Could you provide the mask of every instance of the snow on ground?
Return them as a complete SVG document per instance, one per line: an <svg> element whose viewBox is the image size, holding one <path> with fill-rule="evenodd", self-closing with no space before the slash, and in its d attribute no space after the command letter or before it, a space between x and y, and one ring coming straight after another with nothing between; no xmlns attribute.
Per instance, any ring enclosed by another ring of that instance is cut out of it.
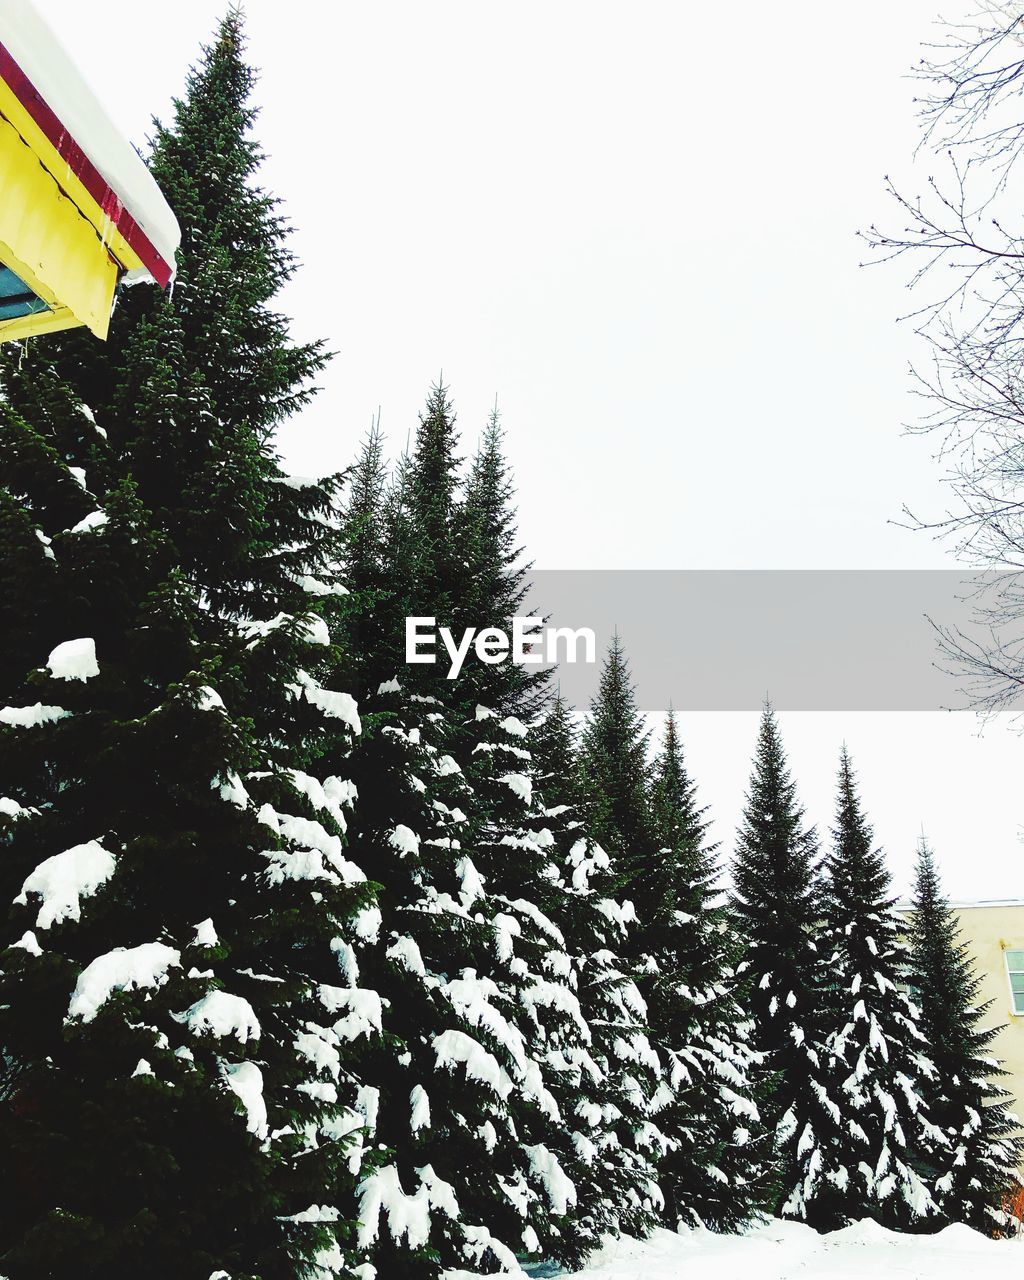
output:
<svg viewBox="0 0 1024 1280"><path fill-rule="evenodd" d="M977 1276L989 1280L1016 1280L1024 1268L1024 1241L994 1241L964 1226L954 1226L934 1235L917 1236L892 1233L867 1220L822 1236L803 1225L775 1220L742 1235L718 1235L704 1230L658 1231L642 1242L626 1238L608 1242L590 1261L585 1271L573 1273L573 1280L960 1280ZM446 1280L471 1280L469 1271L446 1272ZM558 1270L529 1268L533 1274L558 1275Z"/></svg>
<svg viewBox="0 0 1024 1280"><path fill-rule="evenodd" d="M1012 1241L993 1241L963 1226L954 1226L934 1235L917 1236L892 1233L867 1220L823 1236L800 1224L775 1221L742 1236L725 1236L703 1231L690 1231L677 1235L663 1230L644 1243L622 1240L609 1244L581 1275L591 1280L718 1280L788 1280L797 1277L818 1280L877 1280L881 1277L898 1277L902 1280L948 1280L983 1271L987 1280L1007 1280L1018 1275L1024 1262L1024 1246Z"/></svg>

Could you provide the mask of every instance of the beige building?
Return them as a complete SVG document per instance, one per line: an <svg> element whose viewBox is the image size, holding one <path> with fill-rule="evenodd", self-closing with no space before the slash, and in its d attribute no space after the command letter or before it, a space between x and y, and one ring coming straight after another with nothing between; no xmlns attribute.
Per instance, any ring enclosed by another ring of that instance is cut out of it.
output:
<svg viewBox="0 0 1024 1280"><path fill-rule="evenodd" d="M992 1045L992 1054L1001 1060L1008 1074L1001 1083L1017 1102L1014 1108L1024 1121L1024 899L953 903L961 928L962 941L969 947L981 985L979 994L981 1001L992 1001L983 1025L999 1026L1000 1030Z"/></svg>

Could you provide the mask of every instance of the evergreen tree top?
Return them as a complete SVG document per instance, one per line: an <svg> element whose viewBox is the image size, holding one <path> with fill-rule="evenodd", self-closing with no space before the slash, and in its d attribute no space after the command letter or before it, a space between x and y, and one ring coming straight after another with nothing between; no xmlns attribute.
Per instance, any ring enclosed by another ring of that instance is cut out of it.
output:
<svg viewBox="0 0 1024 1280"><path fill-rule="evenodd" d="M670 706L667 716L664 740L653 764L652 809L658 839L665 846L675 848L689 847L695 851L699 848L710 823L706 817L707 807L697 806L697 786L687 771L675 710ZM712 854L716 844L704 851L707 856Z"/></svg>
<svg viewBox="0 0 1024 1280"><path fill-rule="evenodd" d="M785 931L797 920L802 928L812 927L818 916L816 873L818 858L817 835L813 827L806 826L804 812L797 799L796 786L788 765L775 713L770 704L766 704L760 722L753 769L738 837L734 868L734 881L738 897L748 915L763 914ZM786 917L785 923L779 916L780 910Z"/></svg>
<svg viewBox="0 0 1024 1280"><path fill-rule="evenodd" d="M457 534L466 565L466 585L460 605L467 625L512 628L512 619L523 614L529 586L527 579L530 565L523 562L518 537L514 482L504 452L504 433L496 404L488 419L470 467L457 520ZM532 719L541 705L551 672L509 663L471 671L466 694L485 705L514 714L522 719Z"/></svg>
<svg viewBox="0 0 1024 1280"><path fill-rule="evenodd" d="M963 1053L973 1046L976 1034L973 1024L988 1006L979 1001L980 982L961 936L957 918L944 893L934 853L923 835L918 845L913 892L913 907L907 932L913 981L918 993L922 1030L938 1058L951 1051Z"/></svg>
<svg viewBox="0 0 1024 1280"><path fill-rule="evenodd" d="M844 745L841 751L838 778L836 819L833 829L833 848L827 860L827 892L833 917L841 917L845 911L851 920L862 920L868 915L891 920L891 910L896 900L891 893L891 879L881 851L874 846L873 830L867 821L860 801L857 783L847 749Z"/></svg>
<svg viewBox="0 0 1024 1280"><path fill-rule="evenodd" d="M350 474L345 505L346 582L350 589L366 588L379 583L382 567L384 535L384 511L388 479L384 451L384 441L378 418L372 425L361 446L359 454Z"/></svg>
<svg viewBox="0 0 1024 1280"><path fill-rule="evenodd" d="M172 305L184 316L186 335L195 337L202 367L213 372L212 387L218 414L235 421L245 421L266 432L315 394L313 380L329 359L323 342L291 343L288 318L268 306L296 271L298 263L288 243L290 226L280 211L280 202L259 184L259 171L265 156L251 132L259 110L250 101L259 73L245 61L246 40L241 12L233 7L220 22L214 37L188 75L184 96L175 100L170 124L156 123L150 167L183 228Z"/></svg>
<svg viewBox="0 0 1024 1280"><path fill-rule="evenodd" d="M441 378L429 389L425 409L421 411L409 468L410 498L413 513L427 543L435 552L443 554L448 548L460 467L462 460L458 454L457 418L448 388Z"/></svg>
<svg viewBox="0 0 1024 1280"><path fill-rule="evenodd" d="M590 829L605 849L622 857L624 870L632 859L649 855L654 837L647 791L649 733L638 708L625 651L617 631L611 641L602 667L598 691L591 704L590 717L582 735L580 769L584 786L590 797Z"/></svg>
<svg viewBox="0 0 1024 1280"><path fill-rule="evenodd" d="M555 783L571 784L575 763L576 733L571 710L559 691L549 700L535 730L536 740L541 744L538 749L542 753L546 768Z"/></svg>
<svg viewBox="0 0 1024 1280"><path fill-rule="evenodd" d="M504 432L496 406L490 414L472 461L466 485L463 513L471 547L471 565L475 575L486 578L482 586L496 597L493 604L503 611L490 619L496 624L515 615L526 594L525 579L529 566L518 564L523 550L518 544L515 508L515 486L504 453Z"/></svg>

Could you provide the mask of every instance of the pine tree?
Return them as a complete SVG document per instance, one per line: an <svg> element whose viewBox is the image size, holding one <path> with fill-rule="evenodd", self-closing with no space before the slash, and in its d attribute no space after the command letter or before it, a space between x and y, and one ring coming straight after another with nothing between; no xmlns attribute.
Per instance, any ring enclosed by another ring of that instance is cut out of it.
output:
<svg viewBox="0 0 1024 1280"><path fill-rule="evenodd" d="M510 1264L517 1252L579 1258L595 1237L580 1243L574 1217L580 1198L569 1168L578 1154L568 1135L562 1105L583 1095L571 1086L586 1068L589 1032L574 989L572 963L557 921L543 908L562 894L549 850L554 842L532 788L532 764L523 723L478 709L475 735L478 761L471 780L446 748L467 734L449 735L443 703L389 681L364 708L364 734L347 764L360 797L350 824L347 854L380 882L380 922L353 950L361 982L381 994L383 1039L364 1041L358 1063L372 1139L387 1150L359 1187L360 1244L383 1275L434 1275L439 1266Z"/></svg>
<svg viewBox="0 0 1024 1280"><path fill-rule="evenodd" d="M668 1222L700 1223L718 1230L734 1229L765 1208L770 1196L771 1143L761 1123L755 1083L760 1061L752 1046L753 1027L748 1010L750 981L739 973L742 950L718 884L715 847L707 844L708 822L686 768L674 711L669 710L662 748L654 763L650 802L657 849L641 864L634 862L628 888L639 922L629 937L630 954L641 969L640 987L648 1006L652 1041L667 1064L672 1097L659 1116L659 1124L673 1142L660 1171Z"/></svg>
<svg viewBox="0 0 1024 1280"><path fill-rule="evenodd" d="M912 911L907 932L909 979L919 1014L919 1026L936 1073L925 1092L932 1120L949 1139L949 1153L943 1151L933 1193L944 1222L963 1222L987 1233L1006 1224L1002 1201L1007 1191L1017 1185L1024 1146L1007 1108L1009 1096L997 1083L1004 1073L991 1057L991 1046L999 1028L983 1025L992 1003L979 1001L980 982L965 944L961 942L956 916L942 890L940 876L932 850L922 836L918 849Z"/></svg>
<svg viewBox="0 0 1024 1280"><path fill-rule="evenodd" d="M822 915L817 883L818 850L815 832L805 824L773 711L767 706L761 719L754 765L733 864L734 910L739 933L746 943L745 971L750 981L750 1010L754 1023L754 1045L763 1058L764 1090L761 1111L774 1140L779 1190L778 1210L788 1216L803 1217L797 1188L802 1185L803 1134L815 1132L824 1124L833 1104L822 1084L824 1062L820 1046L830 1026L825 1016L826 982L816 941Z"/></svg>
<svg viewBox="0 0 1024 1280"><path fill-rule="evenodd" d="M340 663L321 613L338 597L337 479L316 484L285 477L274 452L273 429L308 398L326 355L319 344L293 345L272 300L294 268L275 201L258 186L259 149L250 137L252 71L244 64L241 18L232 10L190 81L169 128L158 128L152 164L185 232L173 297L141 284L122 295L105 347L74 334L5 355L2 539L16 553L7 610L20 619L4 685L11 704L1 748L11 764L11 812L3 874L11 892L15 961L5 965L4 1043L19 1091L8 1136L25 1172L25 1193L2 1222L5 1271L11 1276L154 1275L333 1275L345 1267L352 1226L327 1203L324 1190L345 1187L361 1167L353 1136L365 1123L350 1043L380 1033L379 998L338 967L377 919L369 881L341 851L352 795L343 766L359 722L353 700L317 678ZM61 655L69 626L81 661L95 652L99 670L78 687L43 667ZM71 876L74 904L47 924L54 887ZM334 772L309 772L330 742ZM148 1133L131 1117L150 1114Z"/></svg>
<svg viewBox="0 0 1024 1280"><path fill-rule="evenodd" d="M337 478L321 483L290 481L281 470L273 439L276 428L309 401L328 358L323 342L295 344L289 336L289 319L275 308L276 297L298 268L278 200L260 185L261 150L252 133L258 111L250 102L258 73L245 62L245 39L241 11L231 7L187 78L184 96L175 100L171 122L156 124L149 165L183 230L172 294L141 284L123 292L112 319L109 341L101 347L75 332L27 352L22 373L29 380L38 366L54 360L126 462L158 527L170 538L181 567L206 596L208 621L215 627L222 614L271 618L293 607L314 546L324 548L322 520L337 499Z"/></svg>
<svg viewBox="0 0 1024 1280"><path fill-rule="evenodd" d="M347 683L360 702L383 681L382 671L396 675L405 656L397 651L397 637L390 633L396 611L389 606L389 599L399 586L387 574L385 564L385 507L388 479L383 437L376 421L361 445L357 459L348 476L345 493L337 576L349 598L337 615L338 624L343 627L348 660Z"/></svg>
<svg viewBox="0 0 1024 1280"><path fill-rule="evenodd" d="M611 914L623 928L616 942L617 962L627 980L634 1026L626 1042L636 1046L632 1054L619 1053L626 1071L611 1069L611 1089L632 1096L632 1107L640 1119L635 1131L647 1137L641 1152L649 1162L647 1176L658 1195L649 1197L647 1211L662 1215L667 1211L673 1221L685 1215L675 1203L667 1206L661 1175L667 1167L666 1156L689 1138L680 1127L680 1111L672 1112L677 1088L684 1082L680 1067L687 1046L660 1035L657 985L655 974L659 961L649 953L645 940L647 902L638 903L651 883L650 867L660 858L655 820L648 792L648 734L637 706L625 652L618 634L614 636L605 659L598 688L582 733L577 769L585 830L610 860L600 879Z"/></svg>
<svg viewBox="0 0 1024 1280"><path fill-rule="evenodd" d="M906 962L888 873L862 809L846 748L841 753L833 846L826 861L823 900L822 958L829 975L828 1007L832 1025L822 1047L826 1116L801 1131L797 1152L799 1177L784 1208L821 1229L830 1229L867 1216L893 1229L921 1229L936 1213L930 1184L936 1161L947 1143L928 1115L927 1097L934 1074L912 1006L901 987Z"/></svg>
<svg viewBox="0 0 1024 1280"><path fill-rule="evenodd" d="M579 766L587 800L586 823L591 834L614 857L620 873L628 877L633 858L645 856L653 846L654 834L647 792L648 735L636 703L628 665L620 637L615 633L602 666L599 685L581 741Z"/></svg>
<svg viewBox="0 0 1024 1280"><path fill-rule="evenodd" d="M324 1277L340 1267L350 1224L307 1212L325 1186L348 1174L349 1134L359 1123L344 1098L351 1089L337 1017L348 997L334 985L335 949L371 906L371 886L341 854L347 792L283 768L232 706L230 669L238 655L201 638L202 609L114 451L66 383L42 369L24 416L7 403L0 411L3 543L20 557L10 579L24 590L6 606L23 614L21 671L5 666L0 742L5 789L0 890L9 904L0 981L0 1029L7 1101L0 1114L1 1140L14 1174L0 1210L0 1260L10 1280L102 1276L290 1276L303 1266ZM299 661L312 666L324 638L307 619L278 629L258 660L268 686L296 685Z"/></svg>
<svg viewBox="0 0 1024 1280"><path fill-rule="evenodd" d="M438 621L460 631L467 581L465 550L459 543L457 501L461 461L455 411L447 386L440 380L431 387L416 432L415 445L407 468L404 509L415 536L414 554L410 562L415 575L412 586L417 600L422 601L422 614L436 616ZM439 669L423 667L419 670L435 674Z"/></svg>
<svg viewBox="0 0 1024 1280"><path fill-rule="evenodd" d="M454 413L445 387L432 390L411 451L384 489L379 452L369 441L357 465L345 529L347 586L374 591L380 650L362 665L360 708L364 731L347 766L360 792L350 831L349 856L382 883L379 938L355 950L361 974L384 997L383 1044L367 1043L360 1076L375 1093L373 1138L388 1148L381 1171L362 1183L365 1256L388 1275L432 1274L431 1268L507 1261L517 1252L578 1263L608 1230L649 1230L660 1198L653 1172L664 1145L648 1106L658 1065L646 1040L641 995L614 955L630 912L609 895L608 858L579 827L574 808L551 801L573 763L550 753L551 733L511 712L531 709L540 680L507 667L468 670L455 682L426 667L406 666L398 638L407 615L430 615L454 625L508 624L522 597L525 570L518 565L512 491L493 419L463 487L459 481ZM430 1124L413 1123L412 1092L429 1106ZM426 1167L444 1193L422 1189L417 1171ZM415 1200L417 1230L402 1232L403 1215Z"/></svg>
<svg viewBox="0 0 1024 1280"><path fill-rule="evenodd" d="M465 532L460 523L454 417L445 387L432 388L410 458L401 462L389 493L383 489L379 448L371 439L359 460L344 530L347 567L356 596L370 590L380 650L361 658L359 681L363 735L347 764L360 795L349 833L349 855L380 883L381 926L354 951L360 973L384 997L383 1041L365 1043L359 1068L365 1089L373 1092L372 1136L387 1149L380 1168L359 1184L360 1245L384 1275L434 1275L438 1266L508 1263L516 1251L555 1250L573 1194L549 1139L560 1113L534 1049L539 1032L565 1043L575 1036L574 999L562 973L544 974L556 941L534 898L548 862L543 839L534 835L530 751L520 742L526 727L511 717L497 717L424 667L406 666L399 644L406 616L427 615L443 620L469 599ZM560 994L552 1005L540 998L556 987Z"/></svg>
<svg viewBox="0 0 1024 1280"><path fill-rule="evenodd" d="M631 905L616 897L611 859L586 830L576 765L576 738L571 712L557 694L532 727L535 788L541 802L537 820L550 840L550 858L560 875L550 880L540 904L559 928L570 963L569 980L589 1031L589 1040L567 1052L574 1071L557 1075L552 1087L564 1118L553 1139L577 1191L577 1206L563 1242L562 1256L568 1265L578 1265L605 1235L623 1233L644 1237L658 1220L664 1203L656 1172L666 1144L651 1103L656 1065L646 1035L646 1008L632 975L620 958L632 917ZM557 1046L554 1051L560 1058L566 1051Z"/></svg>
<svg viewBox="0 0 1024 1280"><path fill-rule="evenodd" d="M473 897L461 893L461 838L469 800L459 767L445 749L447 737L441 706L426 696L409 694L393 679L364 705L362 736L348 763L359 798L349 828L348 855L379 882L379 917L346 957L351 980L379 992L383 1009L382 1036L360 1041L358 1069L366 1128L365 1144L381 1146L379 1167L365 1171L352 1202L344 1185L338 1186L338 1202L361 1220L356 1244L383 1276L436 1276L440 1265L468 1264L478 1243L477 1258L488 1256L489 1234L471 1215L464 1187L477 1182L481 1195L500 1195L497 1176L508 1141L503 1081L473 1072L478 1062L460 1062L450 1055L469 1042L468 1032L446 998L450 983L490 939L486 924L474 918ZM489 1156L500 1140L502 1150L491 1169Z"/></svg>
<svg viewBox="0 0 1024 1280"><path fill-rule="evenodd" d="M529 589L528 576L530 565L522 562L514 506L515 487L504 454L504 435L497 406L490 415L470 467L458 516L466 547L467 582L465 613L475 626L496 626L511 635L513 617L522 616ZM474 664L460 683L459 696L465 705L480 703L504 716L510 714L531 721L542 705L550 672L536 667L508 662L494 665Z"/></svg>

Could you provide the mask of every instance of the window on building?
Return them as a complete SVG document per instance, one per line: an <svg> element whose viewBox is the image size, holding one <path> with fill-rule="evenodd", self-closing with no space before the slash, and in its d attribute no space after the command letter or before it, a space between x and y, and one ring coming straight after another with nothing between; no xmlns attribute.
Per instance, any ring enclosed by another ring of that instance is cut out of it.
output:
<svg viewBox="0 0 1024 1280"><path fill-rule="evenodd" d="M0 263L0 321L13 319L47 309L46 304L9 268Z"/></svg>
<svg viewBox="0 0 1024 1280"><path fill-rule="evenodd" d="M1006 950L1005 955L1012 996L1014 1013L1024 1016L1024 950Z"/></svg>

